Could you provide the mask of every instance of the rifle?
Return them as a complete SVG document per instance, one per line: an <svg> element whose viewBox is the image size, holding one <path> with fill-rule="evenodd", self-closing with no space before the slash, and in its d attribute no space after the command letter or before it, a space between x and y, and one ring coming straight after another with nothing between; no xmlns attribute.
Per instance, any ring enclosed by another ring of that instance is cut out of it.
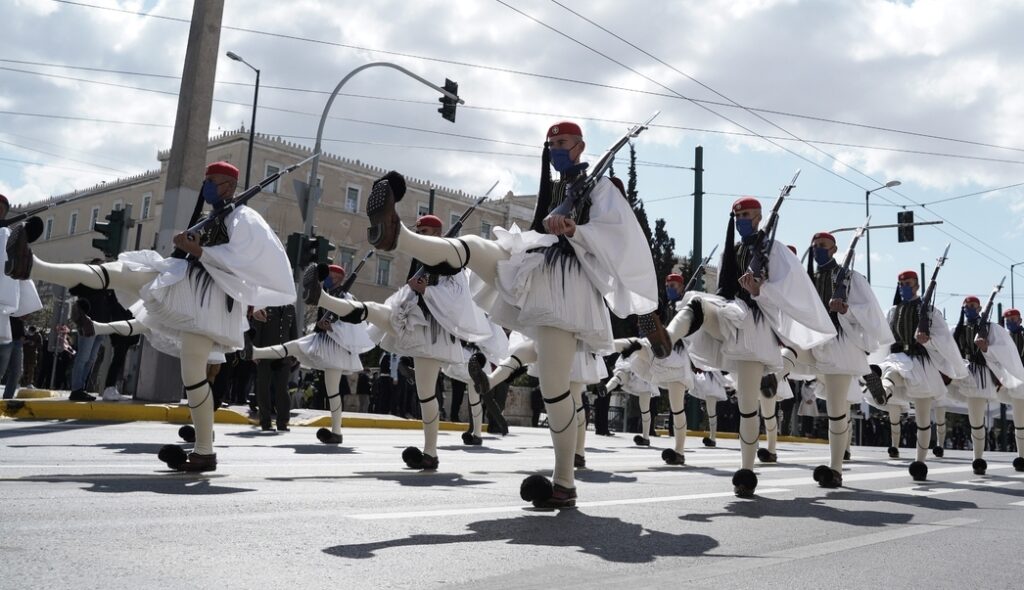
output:
<svg viewBox="0 0 1024 590"><path fill-rule="evenodd" d="M994 287L980 318L980 323L976 335L987 340L989 333L989 320L996 296L1002 290L1006 277L1004 275L999 284Z"/></svg>
<svg viewBox="0 0 1024 590"><path fill-rule="evenodd" d="M482 204L487 199L486 195L481 197L468 209L462 214L455 224L452 225L444 237L449 238L457 237L461 229L465 222L478 206ZM421 264L414 275L409 280L418 280L428 273L427 267Z"/></svg>
<svg viewBox="0 0 1024 590"><path fill-rule="evenodd" d="M375 250L371 248L364 256L354 269L347 275L345 280L340 286L338 290L332 293L333 296L342 295L349 292L355 281L359 273L369 259L375 254ZM327 319L328 323L332 323L338 320L339 316L334 312L327 311L320 319ZM320 327L315 325L314 331L320 331Z"/></svg>
<svg viewBox="0 0 1024 590"><path fill-rule="evenodd" d="M852 279L851 270L855 248L860 238L865 232L869 224L871 217L869 215L862 225L855 232L844 258L841 268L837 273L833 285L833 298L841 300L845 303L848 301L850 284Z"/></svg>
<svg viewBox="0 0 1024 590"><path fill-rule="evenodd" d="M766 223L757 233L757 239L752 250L752 255L748 269L755 279L762 280L767 278L767 273L771 247L774 242L778 223L778 213L784 200L791 192L801 171L798 168L789 184L782 187L780 194L773 206L772 210Z"/></svg>
<svg viewBox="0 0 1024 590"><path fill-rule="evenodd" d="M0 220L0 227L7 227L20 222L30 217L32 217L53 207L67 203L70 199L64 199L62 200L45 205L15 215L11 217Z"/></svg>
<svg viewBox="0 0 1024 590"><path fill-rule="evenodd" d="M718 245L716 244L710 253L705 257L703 259L698 267L694 271L690 279L684 287L684 293L691 290L696 284L696 282L700 276L704 274L707 265L717 249Z"/></svg>
<svg viewBox="0 0 1024 590"><path fill-rule="evenodd" d="M930 312L933 307L933 303L937 281L937 276L940 270L946 261L950 245L948 242L942 255L938 258L929 283L922 301L918 328L918 332L925 334L930 336Z"/></svg>
<svg viewBox="0 0 1024 590"><path fill-rule="evenodd" d="M589 198L590 194L606 171L610 168L618 151L628 143L630 139L637 137L643 130L647 129L652 120L659 115L661 111L656 111L645 122L631 127L600 159L589 174L582 174L566 188L566 194L561 204L551 211L549 215L560 215L568 217L580 202Z"/></svg>
<svg viewBox="0 0 1024 590"><path fill-rule="evenodd" d="M186 230L185 233L197 234L215 221L225 217L239 207L243 206L252 198L258 194L265 188L276 182L279 178L291 172L319 156L319 151L301 161L270 175L236 197L230 202L214 209L211 214ZM175 258L185 258L188 254L176 247L171 256Z"/></svg>

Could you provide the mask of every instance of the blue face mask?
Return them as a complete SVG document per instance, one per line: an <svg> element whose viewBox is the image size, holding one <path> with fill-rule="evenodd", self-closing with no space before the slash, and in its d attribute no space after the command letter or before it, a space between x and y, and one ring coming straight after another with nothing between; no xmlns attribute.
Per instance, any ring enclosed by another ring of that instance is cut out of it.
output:
<svg viewBox="0 0 1024 590"><path fill-rule="evenodd" d="M573 167L574 163L570 155L570 149L561 149L551 148L550 151L551 163L555 170L561 173L565 173Z"/></svg>
<svg viewBox="0 0 1024 590"><path fill-rule="evenodd" d="M222 204L222 200L219 194L217 185L212 180L204 180L200 192L205 202L214 206L219 206Z"/></svg>
<svg viewBox="0 0 1024 590"><path fill-rule="evenodd" d="M754 233L753 220L748 218L737 218L735 221L736 230L742 238L748 237Z"/></svg>
<svg viewBox="0 0 1024 590"><path fill-rule="evenodd" d="M968 322L972 322L976 321L979 317L979 312L977 309L964 307L964 314L965 318Z"/></svg>
<svg viewBox="0 0 1024 590"><path fill-rule="evenodd" d="M1006 329L1011 333L1016 334L1020 333L1024 331L1024 327L1021 323L1006 321Z"/></svg>
<svg viewBox="0 0 1024 590"><path fill-rule="evenodd" d="M677 301L681 299L681 295L675 288L671 287L666 287L666 296L668 300L673 302Z"/></svg>
<svg viewBox="0 0 1024 590"><path fill-rule="evenodd" d="M909 286L900 286L899 289L901 299L905 302L911 301L914 297L914 292L913 287Z"/></svg>
<svg viewBox="0 0 1024 590"><path fill-rule="evenodd" d="M815 260L818 265L824 265L828 263L832 258L827 249L818 247L815 247L813 251Z"/></svg>
<svg viewBox="0 0 1024 590"><path fill-rule="evenodd" d="M333 286L333 282L331 276L329 275L323 280L323 285L326 290L330 290Z"/></svg>

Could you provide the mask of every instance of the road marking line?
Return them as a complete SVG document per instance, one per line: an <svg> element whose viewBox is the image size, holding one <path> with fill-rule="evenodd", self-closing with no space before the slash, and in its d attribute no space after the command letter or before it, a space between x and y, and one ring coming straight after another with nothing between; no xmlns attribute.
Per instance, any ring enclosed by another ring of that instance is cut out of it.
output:
<svg viewBox="0 0 1024 590"><path fill-rule="evenodd" d="M511 512L520 512L530 507L524 504L515 506L501 506L459 509L447 509L423 511L356 514L347 516L352 519L374 521L412 518L502 513ZM645 498L638 498L585 502L578 503L576 508L602 507L611 506L662 503L728 497L734 497L734 492L715 492L705 493ZM791 491L783 488L766 488L757 490L758 495L774 494Z"/></svg>
<svg viewBox="0 0 1024 590"><path fill-rule="evenodd" d="M1020 506L1024 507L1024 501L1020 501L1018 502L1014 502L1009 505L1016 506Z"/></svg>

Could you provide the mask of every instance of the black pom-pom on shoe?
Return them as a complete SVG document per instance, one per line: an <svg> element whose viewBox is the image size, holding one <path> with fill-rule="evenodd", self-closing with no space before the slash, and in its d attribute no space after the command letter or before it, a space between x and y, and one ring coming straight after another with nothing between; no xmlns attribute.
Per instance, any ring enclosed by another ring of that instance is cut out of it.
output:
<svg viewBox="0 0 1024 590"><path fill-rule="evenodd" d="M482 446L482 439L471 432L466 431L462 435L462 439L464 444L470 446Z"/></svg>
<svg viewBox="0 0 1024 590"><path fill-rule="evenodd" d="M755 473L749 469L741 469L736 471L732 479L735 495L741 498L749 498L753 497L758 483L758 479Z"/></svg>
<svg viewBox="0 0 1024 590"><path fill-rule="evenodd" d="M890 458L899 458L900 456L899 451L897 447L891 447L893 446L889 447L887 451Z"/></svg>
<svg viewBox="0 0 1024 590"><path fill-rule="evenodd" d="M422 461L423 455L422 451L416 447L412 447L410 446L403 450L402 455L402 459L407 465L411 467L416 464L418 464Z"/></svg>
<svg viewBox="0 0 1024 590"><path fill-rule="evenodd" d="M982 459L975 459L972 463L972 470L975 475L985 475L987 470L987 464L986 460Z"/></svg>
<svg viewBox="0 0 1024 590"><path fill-rule="evenodd" d="M639 434L634 436L634 442L637 446L641 446L650 447L650 441Z"/></svg>
<svg viewBox="0 0 1024 590"><path fill-rule="evenodd" d="M770 452L764 448L760 448L757 452L757 456L759 460L764 463L777 463L777 454Z"/></svg>
<svg viewBox="0 0 1024 590"><path fill-rule="evenodd" d="M826 465L820 465L813 470L813 478L821 487L828 488L836 488L840 487L842 483L842 479L841 475Z"/></svg>
<svg viewBox="0 0 1024 590"><path fill-rule="evenodd" d="M663 449L661 456L664 462L669 465L685 465L685 455L678 453L672 449Z"/></svg>
<svg viewBox="0 0 1024 590"><path fill-rule="evenodd" d="M540 474L537 474L526 477L521 483L520 490L520 496L522 500L533 503L546 501L552 497L553 493L553 486L550 480Z"/></svg>
<svg viewBox="0 0 1024 590"><path fill-rule="evenodd" d="M944 455L944 448L940 446L937 446L933 447L932 451L935 457L942 458Z"/></svg>
<svg viewBox="0 0 1024 590"><path fill-rule="evenodd" d="M343 435L332 432L330 429L325 428L321 428L316 432L316 436L319 441L325 444L341 444L343 440Z"/></svg>
<svg viewBox="0 0 1024 590"><path fill-rule="evenodd" d="M924 462L914 461L909 465L909 472L914 481L924 481L927 479L928 467Z"/></svg>
<svg viewBox="0 0 1024 590"><path fill-rule="evenodd" d="M188 460L188 455L182 448L176 445L165 445L158 451L158 458L165 463L170 468L176 470L180 470Z"/></svg>
<svg viewBox="0 0 1024 590"><path fill-rule="evenodd" d="M1024 472L1024 458L1018 457L1013 460L1012 465L1015 470L1019 472Z"/></svg>
<svg viewBox="0 0 1024 590"><path fill-rule="evenodd" d="M195 443L196 439L196 433L195 428L191 425L184 425L179 428L178 434L180 438L186 442L191 443Z"/></svg>
<svg viewBox="0 0 1024 590"><path fill-rule="evenodd" d="M710 438L711 437L704 437L702 440L703 445L706 447L710 448L714 448L718 445L717 444L715 440Z"/></svg>

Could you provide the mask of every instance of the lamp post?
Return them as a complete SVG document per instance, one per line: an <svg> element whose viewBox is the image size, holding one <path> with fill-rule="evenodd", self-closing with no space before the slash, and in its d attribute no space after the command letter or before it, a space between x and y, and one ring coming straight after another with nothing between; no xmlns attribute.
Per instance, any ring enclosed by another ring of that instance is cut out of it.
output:
<svg viewBox="0 0 1024 590"><path fill-rule="evenodd" d="M357 67L348 73L338 84L328 99L322 113L317 130L313 153L320 154L322 147L322 138L329 112L338 93L351 78L366 69L380 67L394 69L442 94L442 103L446 105L448 100L453 105L464 104L464 100L457 96L457 85L446 79L445 88L440 87L399 65L388 62L371 62ZM308 183L295 182L300 203L306 203L300 207L304 223L303 235L312 236L313 231L315 211L321 196L321 188L318 183L319 156L313 159ZM295 303L296 316L301 322L305 316L305 306L304 301L300 296ZM303 269L297 268L295 272L296 285L301 293L301 278ZM454 111L449 120L454 121ZM446 113L441 114L447 119Z"/></svg>
<svg viewBox="0 0 1024 590"><path fill-rule="evenodd" d="M1011 308L1015 308L1014 278L1014 268L1019 265L1024 264L1024 260L1010 265L1011 291Z"/></svg>
<svg viewBox="0 0 1024 590"><path fill-rule="evenodd" d="M883 185L873 189L865 191L865 196L866 216L870 216L870 194L876 191L886 188L892 188L901 184L900 180L893 180L887 182ZM871 283L871 264L870 251L871 247L870 230L866 234L866 273L869 286Z"/></svg>
<svg viewBox="0 0 1024 590"><path fill-rule="evenodd" d="M260 70L251 65L238 55L228 50L226 55L231 59L242 63L251 68L256 74L255 86L250 129L250 136L248 144L248 149L244 188L248 189L250 185L252 158L255 133L255 126L258 96L260 76Z"/></svg>

